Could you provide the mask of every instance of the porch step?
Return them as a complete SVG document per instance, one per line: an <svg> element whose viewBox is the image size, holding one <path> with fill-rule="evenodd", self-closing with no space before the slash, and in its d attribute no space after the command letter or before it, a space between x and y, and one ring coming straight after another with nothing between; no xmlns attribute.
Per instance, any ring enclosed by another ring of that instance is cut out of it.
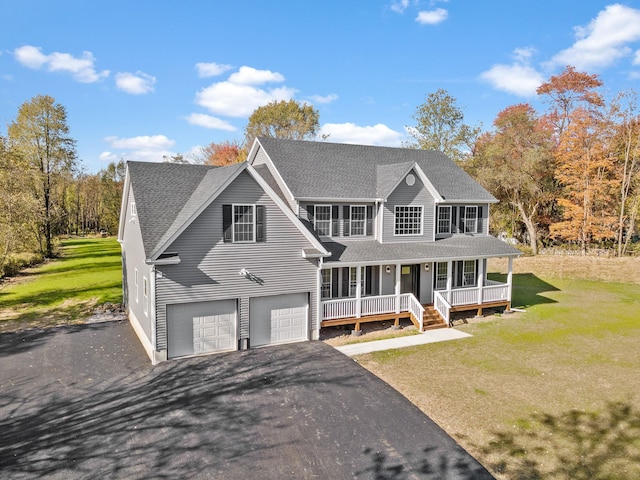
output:
<svg viewBox="0 0 640 480"><path fill-rule="evenodd" d="M424 305L423 322L423 331L444 328L448 328L446 323L432 305Z"/></svg>

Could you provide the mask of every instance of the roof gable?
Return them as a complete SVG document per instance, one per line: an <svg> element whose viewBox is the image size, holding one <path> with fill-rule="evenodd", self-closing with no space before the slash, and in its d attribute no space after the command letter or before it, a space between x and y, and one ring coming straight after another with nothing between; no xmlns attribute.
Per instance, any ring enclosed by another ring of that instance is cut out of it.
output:
<svg viewBox="0 0 640 480"><path fill-rule="evenodd" d="M294 196L298 199L322 198L331 199L366 199L377 200L383 198L382 192L399 183L402 173L406 174L410 165L416 164L424 174L443 201L469 201L496 202L495 198L443 153L435 151L321 142L287 140L262 137L256 140L266 151L272 163Z"/></svg>

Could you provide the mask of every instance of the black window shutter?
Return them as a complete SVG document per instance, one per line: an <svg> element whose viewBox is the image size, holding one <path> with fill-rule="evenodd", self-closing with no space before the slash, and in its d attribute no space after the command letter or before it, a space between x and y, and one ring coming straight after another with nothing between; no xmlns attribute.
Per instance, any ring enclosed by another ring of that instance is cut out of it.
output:
<svg viewBox="0 0 640 480"><path fill-rule="evenodd" d="M462 282L463 274L463 261L458 261L453 263L456 267L456 282L455 286L458 287L463 286L463 280Z"/></svg>
<svg viewBox="0 0 640 480"><path fill-rule="evenodd" d="M223 205L223 238L224 242L232 242L232 205Z"/></svg>
<svg viewBox="0 0 640 480"><path fill-rule="evenodd" d="M464 219L465 221L465 206L460 206L459 209L460 209L459 218L459 223L458 227L459 233L466 233L465 230Z"/></svg>
<svg viewBox="0 0 640 480"><path fill-rule="evenodd" d="M373 277L372 273L372 269L371 265L366 267L365 289L365 295L372 295L372 283Z"/></svg>
<svg viewBox="0 0 640 480"><path fill-rule="evenodd" d="M370 235L369 236L373 235L373 206L367 206L366 209L366 235Z"/></svg>
<svg viewBox="0 0 640 480"><path fill-rule="evenodd" d="M332 206L332 235L335 236L339 236L339 207L337 206Z"/></svg>
<svg viewBox="0 0 640 480"><path fill-rule="evenodd" d="M314 205L307 205L306 209L307 211L307 218L313 225L314 223Z"/></svg>
<svg viewBox="0 0 640 480"><path fill-rule="evenodd" d="M266 242L266 213L264 205L258 205L255 207L256 211L256 242Z"/></svg>
<svg viewBox="0 0 640 480"><path fill-rule="evenodd" d="M343 208L343 236L349 236L350 234L350 206L348 205L344 205Z"/></svg>
<svg viewBox="0 0 640 480"><path fill-rule="evenodd" d="M339 277L338 275L339 269L331 269L332 292L332 298L336 298L339 297Z"/></svg>
<svg viewBox="0 0 640 480"><path fill-rule="evenodd" d="M482 206L478 206L477 211L477 217L478 215L477 224L477 233L482 233L483 229L483 210Z"/></svg>
<svg viewBox="0 0 640 480"><path fill-rule="evenodd" d="M342 297L348 297L349 295L350 271L349 267L343 267L342 270Z"/></svg>
<svg viewBox="0 0 640 480"><path fill-rule="evenodd" d="M458 206L452 206L451 209L451 234L456 233L457 217Z"/></svg>

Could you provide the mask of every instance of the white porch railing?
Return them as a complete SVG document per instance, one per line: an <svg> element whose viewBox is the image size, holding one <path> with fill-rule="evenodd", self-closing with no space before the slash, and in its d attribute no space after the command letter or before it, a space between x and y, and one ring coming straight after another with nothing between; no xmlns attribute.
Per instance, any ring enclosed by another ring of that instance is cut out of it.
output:
<svg viewBox="0 0 640 480"><path fill-rule="evenodd" d="M449 327L450 325L450 312L451 306L444 297L440 291L434 291L434 307L445 321Z"/></svg>
<svg viewBox="0 0 640 480"><path fill-rule="evenodd" d="M508 299L508 286L509 285L497 282L489 281L487 285L482 287L481 301L479 303L479 287L456 289L451 291L451 301L450 303L452 306L467 305L500 301ZM446 294L446 292L441 293Z"/></svg>
<svg viewBox="0 0 640 480"><path fill-rule="evenodd" d="M406 293L399 296L393 295L388 295L365 297L359 299L351 298L328 300L321 302L322 308L322 320L331 320L345 318L358 318L365 316L406 312L411 312L419 322L422 329L422 324L424 308L413 294ZM358 302L360 302L360 315L357 314L358 310Z"/></svg>

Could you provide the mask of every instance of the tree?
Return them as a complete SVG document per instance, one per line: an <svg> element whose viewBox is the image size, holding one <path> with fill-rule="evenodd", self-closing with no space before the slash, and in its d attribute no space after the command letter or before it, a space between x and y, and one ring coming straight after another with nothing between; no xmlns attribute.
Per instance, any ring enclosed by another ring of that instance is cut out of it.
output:
<svg viewBox="0 0 640 480"><path fill-rule="evenodd" d="M574 241L580 245L583 255L592 242L615 238L616 215L612 200L615 196L614 159L607 148L610 142L610 124L601 116L582 108L576 108L569 117L567 125L562 134L556 153L557 164L556 177L562 188L562 196L558 201L563 210L563 220L550 226L551 233L565 240Z"/></svg>
<svg viewBox="0 0 640 480"><path fill-rule="evenodd" d="M16 120L9 124L8 133L10 144L25 160L33 180L32 191L39 204L38 227L46 242L42 253L50 259L53 255L53 239L56 219L54 213L60 200L56 195L56 187L63 177L73 171L76 163L75 141L69 135L66 109L51 97L39 95L20 106Z"/></svg>
<svg viewBox="0 0 640 480"><path fill-rule="evenodd" d="M548 116L549 121L554 125L558 138L561 136L569 121L574 110L579 107L588 110L592 107L600 107L604 105L604 99L594 90L604 85L597 75L583 72L577 72L573 66L567 66L561 74L550 77L549 81L542 84L537 88L537 94L546 96L551 105L552 109Z"/></svg>
<svg viewBox="0 0 640 480"><path fill-rule="evenodd" d="M462 110L456 105L456 100L443 88L427 95L425 102L416 108L416 112L413 118L418 122L416 126L408 128L409 133L417 142L407 143L406 147L441 151L457 162L460 162L469 157L470 152L472 152L481 130L480 126L472 127L463 123L464 117Z"/></svg>
<svg viewBox="0 0 640 480"><path fill-rule="evenodd" d="M552 150L551 132L538 117L534 109L528 104L517 104L500 111L494 122L495 132L484 136L479 140L476 154L472 162L472 172L481 183L497 198L515 208L519 219L525 225L528 235L528 240L533 254L537 254L539 235L541 210L553 200L555 195L554 172L554 162Z"/></svg>
<svg viewBox="0 0 640 480"><path fill-rule="evenodd" d="M247 150L243 148L235 142L225 141L224 142L218 143L213 142L206 146L201 148L199 153L196 157L196 161L200 163L217 166L223 166L241 162L246 160L247 154Z"/></svg>
<svg viewBox="0 0 640 480"><path fill-rule="evenodd" d="M301 140L314 137L319 129L319 113L313 106L299 103L293 99L288 101L273 101L266 105L257 108L250 116L245 131L245 148L250 148L255 138L261 136L297 140Z"/></svg>

